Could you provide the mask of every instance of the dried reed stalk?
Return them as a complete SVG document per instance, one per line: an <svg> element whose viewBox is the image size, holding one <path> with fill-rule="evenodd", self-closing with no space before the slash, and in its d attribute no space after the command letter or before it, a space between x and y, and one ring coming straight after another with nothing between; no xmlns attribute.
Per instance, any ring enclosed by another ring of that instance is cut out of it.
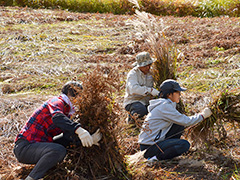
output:
<svg viewBox="0 0 240 180"><path fill-rule="evenodd" d="M177 50L173 43L168 40L164 33L167 28L162 19L158 20L151 14L150 13L142 12L135 10L137 19L132 21L132 23L134 26L138 34L140 33L144 40L145 39L149 46L149 48L152 52L154 57L156 58L156 62L154 64L152 69L153 75L155 82L155 88L159 89L160 84L165 80L168 79L175 79L176 77L177 60L180 54Z"/></svg>
<svg viewBox="0 0 240 180"><path fill-rule="evenodd" d="M160 86L163 81L167 79L176 79L177 61L181 55L181 53L180 53L172 42L168 40L164 33L167 28L168 28L164 23L162 19L158 20L151 14L150 13L142 12L135 10L137 19L133 21L132 22L137 32L140 33L143 38L147 41L150 48L149 48L152 52L156 60L153 64L152 71L153 76L154 80L154 87L159 90L160 90ZM181 101L178 105L177 103L177 108L179 112L184 113L185 111L184 105Z"/></svg>
<svg viewBox="0 0 240 180"><path fill-rule="evenodd" d="M190 136L192 140L203 143L212 143L219 142L227 137L227 132L224 126L225 123L231 123L235 128L235 124L236 125L240 127L240 93L236 90L229 92L222 92L220 95L216 96L212 103L209 106L211 109L213 113L211 117L210 117L198 124L189 129Z"/></svg>

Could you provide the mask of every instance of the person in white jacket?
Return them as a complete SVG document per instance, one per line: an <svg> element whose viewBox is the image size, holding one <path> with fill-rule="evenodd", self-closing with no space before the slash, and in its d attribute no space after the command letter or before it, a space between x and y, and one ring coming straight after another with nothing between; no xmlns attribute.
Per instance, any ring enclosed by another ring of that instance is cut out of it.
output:
<svg viewBox="0 0 240 180"><path fill-rule="evenodd" d="M144 157L150 160L160 160L171 159L184 153L188 151L190 147L190 143L186 140L180 138L186 126L193 125L211 116L212 112L209 108L205 108L202 112L193 116L187 116L177 111L176 107L176 103L179 103L180 99L181 91L185 91L185 88L180 87L179 83L172 79L168 79L163 82L160 86L160 98L158 99L150 100L150 104L148 107L149 112L144 122L140 133L138 142L140 146L141 151L146 150Z"/></svg>
<svg viewBox="0 0 240 180"><path fill-rule="evenodd" d="M142 52L136 55L136 62L134 63L135 67L128 73L126 83L126 88L123 105L124 105L125 109L132 115L137 114L140 118L146 115L147 115L148 111L147 110L147 106L149 105L149 101L153 96L157 96L159 93L158 89L153 88L153 78L150 72L150 69L152 64L155 60L151 58L149 53L147 52ZM133 119L130 116L128 119L128 123L135 123Z"/></svg>

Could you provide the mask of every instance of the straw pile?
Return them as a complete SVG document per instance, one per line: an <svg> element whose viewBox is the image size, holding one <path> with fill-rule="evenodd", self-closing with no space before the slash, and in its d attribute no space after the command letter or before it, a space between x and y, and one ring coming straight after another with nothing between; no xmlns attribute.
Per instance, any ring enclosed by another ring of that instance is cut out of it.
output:
<svg viewBox="0 0 240 180"><path fill-rule="evenodd" d="M217 143L223 140L227 137L227 132L225 126L228 122L229 123L235 127L237 126L240 127L240 96L239 89L229 92L221 93L220 95L216 96L212 103L208 106L212 109L213 115L205 120L189 129L190 136L192 140L197 140L199 144L200 143L206 143L210 144Z"/></svg>
<svg viewBox="0 0 240 180"><path fill-rule="evenodd" d="M77 147L70 149L68 154L63 163L62 163L48 175L47 179L77 179L117 179L128 176L127 174L124 157L119 150L120 149L116 139L118 133L117 128L119 120L119 108L114 99L114 93L120 89L119 82L118 72L113 68L97 66L94 71L88 72L79 80L83 82L84 89L81 92L81 97L77 98L74 104L78 107L77 118L80 118L79 122L81 123L82 127L88 130L92 135L99 127L103 137L98 148L95 144L92 148Z"/></svg>

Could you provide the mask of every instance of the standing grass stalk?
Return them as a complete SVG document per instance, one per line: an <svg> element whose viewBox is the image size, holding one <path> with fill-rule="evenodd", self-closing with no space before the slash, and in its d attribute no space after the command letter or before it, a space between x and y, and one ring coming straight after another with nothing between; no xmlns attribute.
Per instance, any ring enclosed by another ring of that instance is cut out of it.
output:
<svg viewBox="0 0 240 180"><path fill-rule="evenodd" d="M153 15L145 12L141 12L137 10L135 11L137 19L132 21L132 23L134 26L136 30L147 43L149 47L149 48L156 59L155 63L153 65L153 71L152 69L155 84L155 88L159 89L160 84L165 80L168 79L176 79L176 75L177 61L179 53L178 52L176 48L172 42L168 40L164 33L167 28L168 27L164 24L163 20L157 21ZM137 3L136 7L140 7Z"/></svg>

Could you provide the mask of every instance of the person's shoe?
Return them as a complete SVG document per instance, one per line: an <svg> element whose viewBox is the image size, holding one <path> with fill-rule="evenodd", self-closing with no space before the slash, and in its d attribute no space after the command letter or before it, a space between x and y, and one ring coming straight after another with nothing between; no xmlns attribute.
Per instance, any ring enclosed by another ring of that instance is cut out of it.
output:
<svg viewBox="0 0 240 180"><path fill-rule="evenodd" d="M128 124L129 118L128 116L125 120L125 123Z"/></svg>
<svg viewBox="0 0 240 180"><path fill-rule="evenodd" d="M148 162L154 162L158 161L157 157L156 156L152 156L154 157L148 158Z"/></svg>
<svg viewBox="0 0 240 180"><path fill-rule="evenodd" d="M32 177L28 176L27 177L25 180L34 180Z"/></svg>
<svg viewBox="0 0 240 180"><path fill-rule="evenodd" d="M135 122L131 117L127 117L125 120L126 124L127 124L134 127L136 126Z"/></svg>
<svg viewBox="0 0 240 180"><path fill-rule="evenodd" d="M152 166L157 162L159 161L156 156L152 156L154 157L148 158L147 163L148 166Z"/></svg>

